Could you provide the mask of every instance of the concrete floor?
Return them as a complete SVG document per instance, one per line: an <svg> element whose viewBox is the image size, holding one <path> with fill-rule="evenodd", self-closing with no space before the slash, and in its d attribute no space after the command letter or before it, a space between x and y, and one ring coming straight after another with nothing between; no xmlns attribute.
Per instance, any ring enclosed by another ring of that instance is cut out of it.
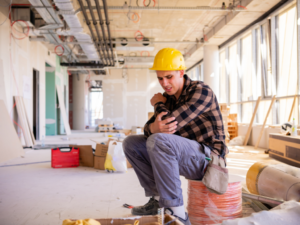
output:
<svg viewBox="0 0 300 225"><path fill-rule="evenodd" d="M135 205L143 204L149 200L144 195L144 193L132 168L126 173L122 174L114 173L107 173L103 171L85 167L57 169L52 169L50 164L51 156L50 148L45 150L25 150L25 156L0 164L0 224L7 225L23 225L62 224L63 219L74 218L82 219L87 218L101 218L122 217L130 215L130 210L122 207L124 203ZM275 162L275 160L271 159L264 153L264 149L260 149L254 150L254 147L248 146L244 147L230 147L230 153L228 156L228 168L231 174L238 175L244 181L247 171L251 165L257 161L265 161L269 163ZM63 136L47 137L44 144L65 144L69 143L91 145L95 146L95 141L100 142L104 141L108 139L101 134L85 132L73 132L68 141L62 140ZM182 186L185 203L187 198L187 180L182 177Z"/></svg>

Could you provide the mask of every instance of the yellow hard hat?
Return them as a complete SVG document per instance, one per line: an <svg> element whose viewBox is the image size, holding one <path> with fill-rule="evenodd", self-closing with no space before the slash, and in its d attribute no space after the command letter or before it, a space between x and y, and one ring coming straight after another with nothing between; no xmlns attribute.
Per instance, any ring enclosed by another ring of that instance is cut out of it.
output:
<svg viewBox="0 0 300 225"><path fill-rule="evenodd" d="M166 71L180 70L184 70L186 69L183 56L179 50L172 48L163 48L157 53L155 57L153 67L149 69L151 70Z"/></svg>

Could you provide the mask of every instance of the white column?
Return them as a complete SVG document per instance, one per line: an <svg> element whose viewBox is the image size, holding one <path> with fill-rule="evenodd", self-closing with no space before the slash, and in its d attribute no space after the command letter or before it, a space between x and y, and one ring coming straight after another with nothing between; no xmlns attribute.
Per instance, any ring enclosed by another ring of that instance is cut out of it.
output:
<svg viewBox="0 0 300 225"><path fill-rule="evenodd" d="M81 75L72 75L73 79L73 129L76 130L84 130L85 128L85 77L86 75L79 74Z"/></svg>
<svg viewBox="0 0 300 225"><path fill-rule="evenodd" d="M219 49L217 45L205 45L204 48L203 66L204 68L203 81L208 85L209 85L214 92L218 100L219 100L219 87L220 89L219 80Z"/></svg>

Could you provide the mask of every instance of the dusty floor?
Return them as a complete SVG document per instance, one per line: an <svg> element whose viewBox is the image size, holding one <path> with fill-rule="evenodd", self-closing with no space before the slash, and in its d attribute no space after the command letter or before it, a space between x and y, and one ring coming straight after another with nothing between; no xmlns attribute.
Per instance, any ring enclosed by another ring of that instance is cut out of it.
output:
<svg viewBox="0 0 300 225"><path fill-rule="evenodd" d="M130 210L122 207L124 203L135 205L144 204L147 200L142 189L132 168L126 174L111 173L107 173L103 171L85 167L57 169L52 169L50 164L51 156L50 148L45 150L25 150L25 156L0 164L0 225L41 225L43 224L60 225L64 219L71 218L98 218L121 217L130 215ZM270 163L276 161L271 159L265 154L263 149L254 150L254 147L248 146L230 148L228 159L228 167L231 174L239 175L242 180L245 179L247 171L251 165L257 161L265 161ZM64 136L47 137L44 144L53 144L66 143L93 145L95 148L95 141L100 142L107 140L102 134L73 132L72 136L67 141L62 139ZM182 185L185 203L187 198L187 181L182 176Z"/></svg>

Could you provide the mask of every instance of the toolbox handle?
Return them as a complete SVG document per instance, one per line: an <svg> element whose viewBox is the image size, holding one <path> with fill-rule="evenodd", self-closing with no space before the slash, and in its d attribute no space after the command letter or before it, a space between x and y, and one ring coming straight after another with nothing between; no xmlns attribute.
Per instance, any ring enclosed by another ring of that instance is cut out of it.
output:
<svg viewBox="0 0 300 225"><path fill-rule="evenodd" d="M72 148L77 149L79 148L73 147L59 147L55 149L52 150L60 150L60 152L64 152L62 153L67 152L71 152ZM62 149L69 149L69 151L61 151L61 148Z"/></svg>

